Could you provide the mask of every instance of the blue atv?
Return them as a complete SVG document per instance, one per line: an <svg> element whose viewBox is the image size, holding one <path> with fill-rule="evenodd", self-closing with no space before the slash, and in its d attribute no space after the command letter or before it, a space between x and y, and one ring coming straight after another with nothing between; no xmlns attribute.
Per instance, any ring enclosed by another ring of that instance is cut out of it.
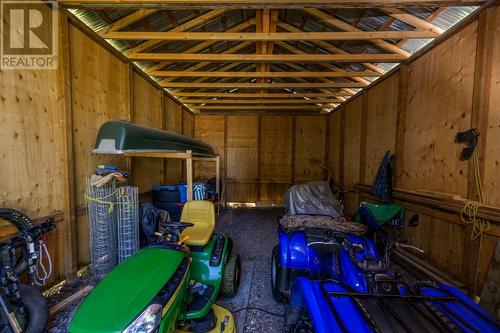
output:
<svg viewBox="0 0 500 333"><path fill-rule="evenodd" d="M404 228L386 241L382 256L371 238L319 228L309 228L286 232L281 226L278 231L279 244L273 249L272 270L272 289L274 297L279 301L289 303L285 323L285 332L399 332L500 332L500 325L483 310L457 289L451 286L429 282L420 282L411 286L405 283L398 274L392 273L389 268L391 251L396 247L410 247L418 251L422 250L396 241ZM410 219L409 225L414 226L418 224L418 214Z"/></svg>

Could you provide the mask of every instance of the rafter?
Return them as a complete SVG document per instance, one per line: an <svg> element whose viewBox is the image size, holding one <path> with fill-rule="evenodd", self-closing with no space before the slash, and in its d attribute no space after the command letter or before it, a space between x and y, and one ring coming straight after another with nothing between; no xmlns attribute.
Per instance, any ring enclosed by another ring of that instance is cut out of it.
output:
<svg viewBox="0 0 500 333"><path fill-rule="evenodd" d="M350 96L350 94L345 92L339 92L335 93L331 92L325 93L240 93L242 92L234 93L224 93L202 92L180 92L175 95L182 100L182 97L199 97L204 98L217 97L224 98L222 97L239 98L301 98L305 97L312 98L321 98L319 97L329 98L346 96Z"/></svg>
<svg viewBox="0 0 500 333"><path fill-rule="evenodd" d="M277 42L277 46L278 45L283 48L292 53L306 55L307 53L287 43L281 42ZM320 65L328 70L333 71L343 71L342 69L336 66L326 63L320 63ZM361 77L351 77L352 80L358 82L362 83L367 86L370 82ZM303 68L296 65L295 64L294 69L299 70L301 70L298 68ZM328 79L323 79L324 82L324 80L328 81Z"/></svg>
<svg viewBox="0 0 500 333"><path fill-rule="evenodd" d="M189 21L179 25L172 29L168 31L172 32L181 32L189 30L201 25L202 25L223 14L227 9L220 8L222 9L215 9L208 12ZM129 50L125 51L125 55L147 51L163 42L163 40L149 40L136 46Z"/></svg>
<svg viewBox="0 0 500 333"><path fill-rule="evenodd" d="M109 25L99 31L99 33L101 36L107 33L112 32L118 31L148 16L149 16L158 11L157 9L140 9L128 15Z"/></svg>
<svg viewBox="0 0 500 333"><path fill-rule="evenodd" d="M245 100L239 99L187 99L182 101L185 105L194 104L324 104L339 103L343 101L336 99L249 99Z"/></svg>
<svg viewBox="0 0 500 333"><path fill-rule="evenodd" d="M251 42L243 42L238 44L223 52L221 53L224 54L229 54L240 51L241 50L247 47L253 43ZM188 71L194 71L202 69L207 66L213 64L212 62L201 62L186 69ZM233 63L228 65L229 66L227 70L228 70L235 67L239 65L238 63ZM174 80L176 78L166 78L161 81L162 82L166 82Z"/></svg>
<svg viewBox="0 0 500 333"><path fill-rule="evenodd" d="M396 8L382 8L381 10L385 12L394 18L398 20L408 24L416 28L432 32L438 35L443 34L444 30L431 23L417 17L413 15Z"/></svg>
<svg viewBox="0 0 500 333"><path fill-rule="evenodd" d="M184 52L192 53L196 53L204 50L208 48L218 41L205 41L194 46L188 49L184 50ZM244 22L239 24L227 31L230 32L236 32L241 31L247 29L253 25L255 25L255 19L249 19ZM159 63L148 68L146 72L155 71L163 68L173 63L164 61ZM229 49L232 49L232 45ZM249 45L251 44L246 44Z"/></svg>
<svg viewBox="0 0 500 333"><path fill-rule="evenodd" d="M270 110L298 110L317 109L315 110L322 109L331 109L336 107L338 105L330 105L326 106L326 105L321 106L317 105L271 105L258 104L254 105L212 105L194 106L190 108L197 110L204 110L202 109L211 110L223 109L230 110L259 110L263 109Z"/></svg>
<svg viewBox="0 0 500 333"><path fill-rule="evenodd" d="M435 32L429 31L363 31L341 32L319 32L281 33L237 32L146 32L142 31L124 32L110 32L102 36L107 39L132 40L153 40L162 41L166 40L181 41L200 41L204 40L219 41L256 41L265 42L276 41L325 40L375 40L378 44L380 39L410 39L433 38L439 36ZM395 50L392 46L390 49Z"/></svg>
<svg viewBox="0 0 500 333"><path fill-rule="evenodd" d="M277 77L286 78L307 77L311 78L330 77L380 77L381 74L371 71L353 71L339 70L337 71L307 71L285 72L258 72L236 71L149 71L148 74L152 76L165 77L230 77L253 78L272 78Z"/></svg>
<svg viewBox="0 0 500 333"><path fill-rule="evenodd" d="M233 9L245 8L250 9L275 8L305 8L309 7L324 8L352 8L394 7L400 8L421 6L419 7L441 7L458 5L462 6L471 5L480 5L486 3L488 0L374 0L376 1L368 0L139 0L58 0L59 4L65 7L73 8L77 7L92 8L139 8L143 7L152 8L198 9L228 8Z"/></svg>
<svg viewBox="0 0 500 333"><path fill-rule="evenodd" d="M348 62L352 63L363 62L401 62L408 57L397 54L306 54L302 55L292 54L264 54L260 55L254 54L199 54L177 53L135 53L127 55L130 60L162 60L182 62L202 62L200 61L211 62L325 62Z"/></svg>
<svg viewBox="0 0 500 333"><path fill-rule="evenodd" d="M160 85L164 87L175 88L228 88L251 89L261 88L272 89L295 88L341 88L345 87L352 88L360 88L366 85L359 83L340 83L336 82L324 83L310 83L312 82L304 83L247 83L225 82L224 83L214 82L160 82Z"/></svg>
<svg viewBox="0 0 500 333"><path fill-rule="evenodd" d="M320 47L330 52L340 54L349 54L348 52L333 45L327 42L321 41L311 41L311 43L315 44ZM303 32L302 31L294 26L284 22L281 21L277 23L279 27L287 31L299 32ZM377 72L381 74L382 74L386 72L374 64L366 63L362 63L362 65L369 69L370 69Z"/></svg>
<svg viewBox="0 0 500 333"><path fill-rule="evenodd" d="M302 10L324 23L331 26L344 31L353 32L359 32L364 30L354 27L349 24L342 21L316 8L306 8ZM410 53L382 39L374 39L369 41L384 50L394 53L402 55L406 57L412 56Z"/></svg>

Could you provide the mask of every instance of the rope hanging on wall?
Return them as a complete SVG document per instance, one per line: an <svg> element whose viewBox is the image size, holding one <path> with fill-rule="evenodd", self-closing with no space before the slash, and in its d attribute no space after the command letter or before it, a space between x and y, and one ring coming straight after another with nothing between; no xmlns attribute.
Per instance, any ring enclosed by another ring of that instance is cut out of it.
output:
<svg viewBox="0 0 500 333"><path fill-rule="evenodd" d="M474 180L478 197L478 201L467 201L461 212L461 218L464 223L468 225L472 224L471 240L475 241L475 240L479 239L479 247L476 262L476 269L474 281L473 295L476 299L478 282L481 272L479 264L479 260L482 249L484 232L490 230L490 222L484 219L477 218L478 207L484 202L484 196L480 172L477 150L474 150L472 154L472 167L474 175Z"/></svg>

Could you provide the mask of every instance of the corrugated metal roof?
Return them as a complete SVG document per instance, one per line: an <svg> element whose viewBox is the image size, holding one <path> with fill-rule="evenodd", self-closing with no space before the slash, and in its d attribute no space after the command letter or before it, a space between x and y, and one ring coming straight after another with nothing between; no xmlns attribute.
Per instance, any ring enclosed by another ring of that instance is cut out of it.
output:
<svg viewBox="0 0 500 333"><path fill-rule="evenodd" d="M381 9L344 8L323 10L328 14L363 31L402 31L415 30L413 26L392 17ZM126 27L123 31L167 31L201 15L207 11L186 9L184 10L160 10ZM442 8L406 8L404 11L420 19L429 22L442 29L447 30L475 11L478 7L470 6ZM304 52L316 54L330 54L333 47L339 48L348 53L388 53L370 41L356 40L347 41L329 41L331 48L318 47L317 43L310 41L289 42L292 46ZM99 12L94 10L70 9L72 13L93 30L97 32L101 31L111 24L134 12L129 10L103 10ZM308 32L339 31L336 27L316 19L299 9L288 9L281 12L279 18L289 24L301 30ZM246 9L230 10L206 23L201 27L196 27L191 31L201 31L222 32L235 26L256 15L255 10ZM181 53L199 43L198 41L164 41L148 52ZM394 40L384 40L412 54L416 53L433 39L411 39L406 41ZM221 53L238 43L236 42L219 41L214 43L200 53ZM107 40L113 47L122 52L145 41L131 41ZM344 70L357 71L367 70L366 66L358 63L339 63L334 65ZM169 64L164 70L186 70L192 66L193 62L182 62ZM326 67L316 63L297 63L309 71L324 71ZM205 66L202 70L217 70L228 64L222 62ZM385 71L390 71L398 63L381 63L376 65ZM137 61L136 63L142 70L160 62ZM256 47L255 43L237 53L256 53ZM274 49L275 53L287 54L292 52L275 45ZM236 71L248 66L248 63L242 63L230 70ZM288 70L294 70L284 64L276 64L277 69ZM350 82L345 78L328 78L328 80L339 82ZM194 78L178 78L175 82L189 82ZM365 77L365 81L372 82L379 77ZM293 79L285 78L278 81L292 83ZM204 82L210 82L218 80L217 78L206 78ZM318 79L306 78L307 82L318 82ZM255 27L250 27L247 31L255 31ZM302 91L315 91L315 89L302 89ZM333 92L340 89L328 89ZM357 92L361 89L350 89ZM191 92L197 89L186 89ZM292 93L294 89L286 89ZM158 81L162 78L152 78ZM246 79L236 79L240 81Z"/></svg>

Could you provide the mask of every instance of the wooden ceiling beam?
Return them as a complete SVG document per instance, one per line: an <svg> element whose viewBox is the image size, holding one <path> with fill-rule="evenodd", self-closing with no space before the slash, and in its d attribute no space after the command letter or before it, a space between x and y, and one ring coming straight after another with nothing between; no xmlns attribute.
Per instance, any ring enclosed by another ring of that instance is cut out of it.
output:
<svg viewBox="0 0 500 333"><path fill-rule="evenodd" d="M230 93L226 92L224 93L216 92L218 93L208 92L179 92L175 96L182 100L183 97L196 97L207 98L214 97L221 98L225 97L234 98L291 98L289 99L306 97L311 98L321 98L319 97L329 98L347 96L351 96L351 94L344 92L332 93L334 92L322 93L240 93L242 92L234 93Z"/></svg>
<svg viewBox="0 0 500 333"><path fill-rule="evenodd" d="M363 31L328 14L327 13L316 8L305 8L302 10L319 20L323 23L344 31L351 32L358 32ZM371 39L370 42L382 49L387 51L408 57L412 54L382 39Z"/></svg>
<svg viewBox="0 0 500 333"><path fill-rule="evenodd" d="M340 70L336 71L307 71L285 72L258 72L236 71L148 71L147 74L152 76L165 77L230 77L253 78L273 78L277 77L286 78L300 78L339 77L380 77L382 74L371 71L353 71Z"/></svg>
<svg viewBox="0 0 500 333"><path fill-rule="evenodd" d="M340 54L349 54L348 52L329 43L324 41L311 41L311 43L315 44L320 47L330 52ZM301 30L292 25L289 24L285 22L280 21L277 26L287 31L297 32L301 32ZM385 74L385 71L377 66L373 64L367 63L362 63L362 65L369 69L370 69L377 72L381 74Z"/></svg>
<svg viewBox="0 0 500 333"><path fill-rule="evenodd" d="M261 83L251 83L225 82L221 83L217 82L160 82L160 86L171 88L205 88L209 89L222 88L256 89L259 88L274 89L293 88L345 88L343 87L352 88L361 88L366 85L359 83L340 83L336 82L324 83L313 83L309 82L305 83L267 83L269 82Z"/></svg>
<svg viewBox="0 0 500 333"><path fill-rule="evenodd" d="M305 8L309 7L324 8L362 8L385 7L405 8L408 7L434 7L480 5L486 3L488 0L374 0L376 1L368 0L58 0L60 5L67 8L104 8L108 9L113 8L121 9L126 8L148 8L193 9L209 9L218 8L243 9L280 8Z"/></svg>
<svg viewBox="0 0 500 333"><path fill-rule="evenodd" d="M250 104L319 104L317 103L324 104L339 103L343 101L336 99L305 99L300 99L238 99L188 99L182 100L182 103L187 104Z"/></svg>
<svg viewBox="0 0 500 333"><path fill-rule="evenodd" d="M194 46L188 49L184 50L184 52L191 53L196 53L204 50L208 48L218 41L205 41ZM247 29L251 26L255 25L255 19L249 19L244 22L239 24L227 31L230 32L236 32L241 31ZM147 74L151 71L156 71L161 69L173 63L171 62L163 61L159 63L150 67L146 71ZM230 49L233 47L231 45ZM251 44L246 44L249 45Z"/></svg>
<svg viewBox="0 0 500 333"><path fill-rule="evenodd" d="M430 31L438 35L442 34L445 30L433 24L401 10L396 8L381 8L381 10L389 15L394 18L400 21L410 25L418 29L421 29L425 31Z"/></svg>
<svg viewBox="0 0 500 333"><path fill-rule="evenodd" d="M240 62L244 63L265 62L319 62L323 63L334 62L347 62L351 63L366 62L401 62L408 57L397 54L201 54L179 53L133 53L126 56L132 60L144 60L148 61L161 60L179 62Z"/></svg>
<svg viewBox="0 0 500 333"><path fill-rule="evenodd" d="M189 30L204 24L225 13L228 9L221 8L219 9L215 9L208 12L189 21L179 25L172 29L168 32L181 32ZM148 40L124 52L125 55L142 52L149 50L163 42L163 40Z"/></svg>
<svg viewBox="0 0 500 333"><path fill-rule="evenodd" d="M213 105L193 106L189 108L196 110L215 110L219 109L224 110L222 109L229 110L262 110L260 109L267 110L300 110L317 109L315 110L322 109L334 109L337 105L320 106L318 105L270 105L259 104L255 105Z"/></svg>
<svg viewBox="0 0 500 333"><path fill-rule="evenodd" d="M102 36L106 34L106 33L118 31L140 20L157 12L159 9L140 9L126 16L111 24L100 30L99 29L99 34Z"/></svg>
<svg viewBox="0 0 500 333"><path fill-rule="evenodd" d="M283 48L290 52L297 54L307 54L307 53L287 43L281 42L277 42L277 46L278 45ZM320 63L320 65L330 71L343 71L343 69L328 63ZM367 86L370 82L361 77L351 77L352 80L358 82L362 83ZM303 67L295 65L289 64L286 65L291 66L295 69L298 70L302 69L303 71Z"/></svg>
<svg viewBox="0 0 500 333"><path fill-rule="evenodd" d="M309 41L336 40L369 40L390 39L411 39L434 38L438 36L437 32L416 30L414 31L366 31L344 32L302 32L298 33L288 32L261 32L177 32L165 32L123 31L110 32L103 35L104 39L133 40L184 41L257 41L261 42L282 41L298 41L305 40Z"/></svg>
<svg viewBox="0 0 500 333"><path fill-rule="evenodd" d="M222 54L229 54L235 52L237 52L247 47L253 43L251 42L244 42L238 44L223 52ZM214 63L212 62L201 62L199 63L194 65L187 68L186 70L189 71L196 71L202 69L207 66L208 66ZM234 63L227 65L227 70L228 70L235 67L239 65L239 63ZM174 80L176 78L169 77L171 78L166 78L159 82L166 82ZM171 61L175 63L175 60ZM218 69L221 70L223 69Z"/></svg>

